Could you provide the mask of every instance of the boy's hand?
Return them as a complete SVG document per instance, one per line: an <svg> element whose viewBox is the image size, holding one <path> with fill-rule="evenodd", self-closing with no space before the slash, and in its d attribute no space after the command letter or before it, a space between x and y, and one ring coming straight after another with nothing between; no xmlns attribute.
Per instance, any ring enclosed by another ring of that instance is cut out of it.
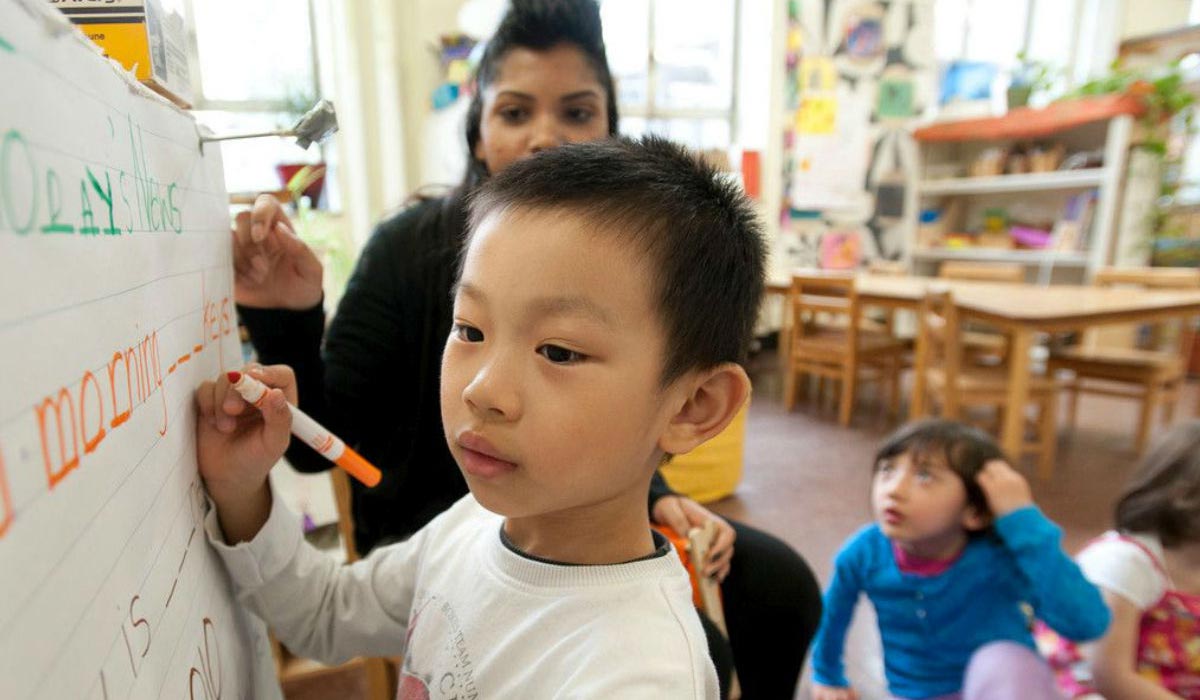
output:
<svg viewBox="0 0 1200 700"><path fill-rule="evenodd" d="M815 683L813 685L813 700L858 700L858 694L852 687L840 687L826 686Z"/></svg>
<svg viewBox="0 0 1200 700"><path fill-rule="evenodd" d="M729 523L691 499L677 495L669 495L658 499L653 505L651 516L654 524L667 525L685 538L691 528L701 526L709 520L713 520L717 526L709 551L709 563L702 575L715 578L719 582L723 581L729 572L736 534Z"/></svg>
<svg viewBox="0 0 1200 700"><path fill-rule="evenodd" d="M992 460L985 464L976 478L987 500L992 513L997 518L1022 508L1033 504L1032 494L1028 483L1022 475L1002 460Z"/></svg>
<svg viewBox="0 0 1200 700"><path fill-rule="evenodd" d="M291 414L286 402L296 400L295 378L291 368L282 365L267 367L252 365L243 370L271 388L258 410L249 405L231 386L226 376L202 383L196 393L197 419L197 454L199 470L209 494L215 503L226 539L232 543L251 539L266 521L270 507L269 491L266 486L268 472L284 453L290 438Z"/></svg>

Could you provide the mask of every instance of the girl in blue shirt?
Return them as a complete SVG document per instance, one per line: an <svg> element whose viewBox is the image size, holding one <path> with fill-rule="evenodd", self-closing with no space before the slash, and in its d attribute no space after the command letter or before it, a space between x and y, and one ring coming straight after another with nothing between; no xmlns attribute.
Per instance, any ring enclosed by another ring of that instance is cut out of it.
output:
<svg viewBox="0 0 1200 700"><path fill-rule="evenodd" d="M813 655L815 700L858 700L845 677L841 660L845 635L860 593L865 593L876 608L889 691L894 697L915 700L1036 700L1060 698L1050 669L1036 653L1030 630L1031 613L1068 639L1089 640L1102 635L1110 616L1099 592L1060 547L1060 530L1034 506L1028 482L1005 461L1003 453L985 432L949 420L928 420L908 425L886 440L876 456L871 498L876 521L855 534L837 555Z"/></svg>

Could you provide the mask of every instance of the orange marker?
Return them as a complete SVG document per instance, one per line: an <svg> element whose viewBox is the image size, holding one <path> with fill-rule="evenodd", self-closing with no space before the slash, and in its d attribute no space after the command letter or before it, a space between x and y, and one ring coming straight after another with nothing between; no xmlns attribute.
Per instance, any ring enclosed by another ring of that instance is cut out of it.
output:
<svg viewBox="0 0 1200 700"><path fill-rule="evenodd" d="M382 476L380 470L368 462L360 455L298 408L288 403L293 418L291 432L315 450L367 486L374 487L380 482ZM248 375L235 371L227 372L227 377L234 389L248 402L257 407L261 407L261 403L268 391L268 387L260 381Z"/></svg>

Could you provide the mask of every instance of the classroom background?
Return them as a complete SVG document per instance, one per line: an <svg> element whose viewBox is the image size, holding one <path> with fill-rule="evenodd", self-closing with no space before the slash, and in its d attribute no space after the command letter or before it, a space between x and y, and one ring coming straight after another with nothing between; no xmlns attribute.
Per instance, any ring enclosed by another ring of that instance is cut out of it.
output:
<svg viewBox="0 0 1200 700"><path fill-rule="evenodd" d="M1195 95L1200 94L1200 1L1185 0L602 0L601 5L624 134L660 133L703 152L743 185L759 207L770 245L770 277L753 364L754 397L743 418L701 452L672 464L673 483L719 512L777 534L801 552L825 582L837 545L871 516L867 499L872 445L905 418L949 409L996 432L1030 477L1039 506L1064 527L1070 552L1108 527L1112 501L1148 441L1171 423L1196 416L1200 400L1193 377L1200 369L1194 319L1200 308L1200 147L1192 136ZM256 0L163 0L185 37L187 98L200 122L220 134L288 126L321 97L336 104L341 128L332 140L303 151L287 138L230 142L222 147L227 188L243 206L262 191L290 202L299 235L320 252L326 267L326 304L331 312L372 225L418 192L435 192L457 183L467 162L462 135L473 58L506 7L502 0ZM936 279L955 296L963 364L959 378L937 373L936 342L919 350L921 304ZM287 657L279 668L288 698L367 697L369 665L327 669ZM276 470L277 485L305 514L313 536L338 553L338 503L328 477ZM866 699L885 696L878 637L869 612L859 611L847 651L849 676ZM813 294L851 298L842 328L861 327L871 347L835 346L811 334L807 304Z"/></svg>

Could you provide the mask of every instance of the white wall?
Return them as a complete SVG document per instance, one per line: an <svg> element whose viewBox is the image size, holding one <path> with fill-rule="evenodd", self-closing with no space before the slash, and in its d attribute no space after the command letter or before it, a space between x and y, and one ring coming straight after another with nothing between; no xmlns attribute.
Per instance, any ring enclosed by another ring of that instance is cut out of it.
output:
<svg viewBox="0 0 1200 700"><path fill-rule="evenodd" d="M453 184L462 173L439 157L448 149L452 149L453 163L461 162L465 150L460 129L453 128L458 122L433 130L431 120L441 125L446 121L445 112L433 112L431 95L442 79L438 52L440 35L458 32L458 13L467 0L390 0L398 7L396 33L400 38L400 97L403 108L405 148L405 170L409 173L407 194L423 185L438 184Z"/></svg>
<svg viewBox="0 0 1200 700"><path fill-rule="evenodd" d="M1177 28L1188 24L1191 0L1125 0L1123 18L1120 29L1120 39L1122 40Z"/></svg>

